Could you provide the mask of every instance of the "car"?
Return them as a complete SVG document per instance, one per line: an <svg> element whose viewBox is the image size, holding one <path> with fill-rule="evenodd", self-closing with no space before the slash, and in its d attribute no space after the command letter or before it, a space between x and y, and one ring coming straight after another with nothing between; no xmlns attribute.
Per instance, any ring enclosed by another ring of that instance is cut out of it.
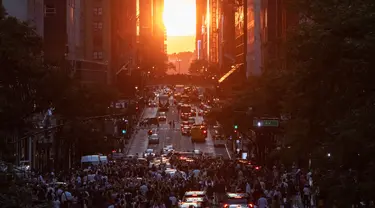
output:
<svg viewBox="0 0 375 208"><path fill-rule="evenodd" d="M149 144L159 144L159 138L158 134L154 134L150 135L148 139L149 139Z"/></svg>
<svg viewBox="0 0 375 208"><path fill-rule="evenodd" d="M185 121L189 119L190 113L181 113L181 119Z"/></svg>
<svg viewBox="0 0 375 208"><path fill-rule="evenodd" d="M192 208L190 207L197 208L201 208L202 206L203 205L196 203L192 202L188 203L190 202L180 202L178 207L181 208Z"/></svg>
<svg viewBox="0 0 375 208"><path fill-rule="evenodd" d="M192 125L195 124L196 120L195 122L195 117L189 117L188 122L191 126Z"/></svg>
<svg viewBox="0 0 375 208"><path fill-rule="evenodd" d="M187 121L182 121L181 126L181 127L185 126L189 126L189 122Z"/></svg>
<svg viewBox="0 0 375 208"><path fill-rule="evenodd" d="M174 151L173 146L174 145L165 145L167 146L163 147L163 151L162 149L163 154L167 154Z"/></svg>
<svg viewBox="0 0 375 208"><path fill-rule="evenodd" d="M206 191L186 191L182 199L182 202L189 203L196 203L201 206L203 203L204 204L208 205L208 198L206 194ZM206 207L204 206L202 206L202 207Z"/></svg>
<svg viewBox="0 0 375 208"><path fill-rule="evenodd" d="M157 107L157 106L156 102L151 102L151 101L148 103L148 107Z"/></svg>
<svg viewBox="0 0 375 208"><path fill-rule="evenodd" d="M145 158L151 156L151 157L155 157L155 154L153 149L147 149L144 154L144 156Z"/></svg>
<svg viewBox="0 0 375 208"><path fill-rule="evenodd" d="M208 200L204 200L206 199L203 197L188 197L184 199L186 200L181 203L182 204L190 204L194 206L195 207L207 207L205 206L204 205L204 204L208 205Z"/></svg>
<svg viewBox="0 0 375 208"><path fill-rule="evenodd" d="M254 204L249 202L248 198L246 193L237 193L227 192L225 195L224 202L221 207L226 208L238 208L236 207L245 208L253 208L254 206Z"/></svg>
<svg viewBox="0 0 375 208"><path fill-rule="evenodd" d="M183 135L190 135L191 131L191 127L189 126L183 126L181 129L182 136Z"/></svg>
<svg viewBox="0 0 375 208"><path fill-rule="evenodd" d="M167 117L165 116L158 116L158 120L161 121L166 121L167 119Z"/></svg>

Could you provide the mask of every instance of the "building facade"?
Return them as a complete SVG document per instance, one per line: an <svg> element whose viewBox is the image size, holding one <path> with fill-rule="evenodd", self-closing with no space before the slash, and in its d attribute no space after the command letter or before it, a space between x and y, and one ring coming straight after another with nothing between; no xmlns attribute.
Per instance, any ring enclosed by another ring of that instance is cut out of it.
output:
<svg viewBox="0 0 375 208"><path fill-rule="evenodd" d="M167 60L166 49L166 30L162 20L164 4L164 0L137 0L137 12L139 21L137 27L137 44L138 66L143 69L156 69L159 67L164 67Z"/></svg>
<svg viewBox="0 0 375 208"><path fill-rule="evenodd" d="M207 0L196 0L196 38L195 42L196 46L195 53L196 59L207 59L207 50L206 45L205 43L207 38L205 38L206 32L206 26L207 6Z"/></svg>
<svg viewBox="0 0 375 208"><path fill-rule="evenodd" d="M230 17L234 17L234 45L235 63L234 68L226 66L228 73L225 77L229 77L229 73L236 71L244 77L257 76L261 75L264 70L273 69L285 69L287 65L285 58L286 51L283 47L286 39L286 34L289 27L298 24L298 14L295 13L286 9L287 5L285 0L276 0L272 1L262 0L235 0L235 11L233 16L227 11ZM228 26L222 26L226 29L231 28ZM219 56L223 59L226 58L225 54L224 56ZM224 15L224 20L228 17Z"/></svg>

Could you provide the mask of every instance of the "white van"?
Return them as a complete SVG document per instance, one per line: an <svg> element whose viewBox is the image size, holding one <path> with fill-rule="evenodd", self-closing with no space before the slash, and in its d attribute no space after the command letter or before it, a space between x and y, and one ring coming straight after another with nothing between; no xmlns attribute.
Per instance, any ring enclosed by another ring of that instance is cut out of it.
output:
<svg viewBox="0 0 375 208"><path fill-rule="evenodd" d="M104 156L96 155L85 155L87 156L82 156L81 159L81 166L84 168L86 168L93 165L97 165L100 164L101 160L102 159L100 158ZM105 155L104 157L106 157Z"/></svg>

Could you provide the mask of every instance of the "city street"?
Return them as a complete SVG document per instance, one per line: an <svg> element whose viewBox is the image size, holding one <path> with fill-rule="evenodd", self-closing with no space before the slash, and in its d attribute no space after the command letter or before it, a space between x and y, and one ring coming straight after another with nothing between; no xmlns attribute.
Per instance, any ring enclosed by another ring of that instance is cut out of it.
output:
<svg viewBox="0 0 375 208"><path fill-rule="evenodd" d="M150 129L157 129L157 126L154 125L150 127L138 127L138 131L133 137L128 154L131 155L135 155L137 152L140 156L144 153L147 148L153 149L155 152L159 152L164 146L169 145L173 145L174 149L178 151L186 151L199 150L206 153L216 156L221 156L224 158L229 158L229 152L226 147L214 147L214 146L210 131L208 131L208 136L205 143L192 143L190 137L181 135L181 127L180 125L178 111L176 106L171 105L169 111L166 113L167 117L167 121L161 122L157 132L159 136L159 144L148 145L148 138L147 131ZM157 116L157 112L158 108L154 108L146 107L142 115L142 119L149 118ZM204 119L200 116L196 118L197 123L201 123ZM170 121L175 121L175 128L171 127L169 124ZM170 101L171 104L173 103L171 99Z"/></svg>

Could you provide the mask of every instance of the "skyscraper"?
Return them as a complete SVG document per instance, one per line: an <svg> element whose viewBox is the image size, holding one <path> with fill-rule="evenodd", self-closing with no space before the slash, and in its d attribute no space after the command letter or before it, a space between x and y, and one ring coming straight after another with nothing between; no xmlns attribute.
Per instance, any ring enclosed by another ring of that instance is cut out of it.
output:
<svg viewBox="0 0 375 208"><path fill-rule="evenodd" d="M207 53L205 53L206 49L204 43L204 35L206 32L206 24L207 4L207 0L196 0L196 42L195 40L196 46L196 51L195 49L197 59L206 59L207 57Z"/></svg>
<svg viewBox="0 0 375 208"><path fill-rule="evenodd" d="M163 16L164 0L138 0L139 22L138 49L139 61L139 65L143 68L157 68L164 67L164 62L167 61L167 57L165 53L165 28L163 22Z"/></svg>

